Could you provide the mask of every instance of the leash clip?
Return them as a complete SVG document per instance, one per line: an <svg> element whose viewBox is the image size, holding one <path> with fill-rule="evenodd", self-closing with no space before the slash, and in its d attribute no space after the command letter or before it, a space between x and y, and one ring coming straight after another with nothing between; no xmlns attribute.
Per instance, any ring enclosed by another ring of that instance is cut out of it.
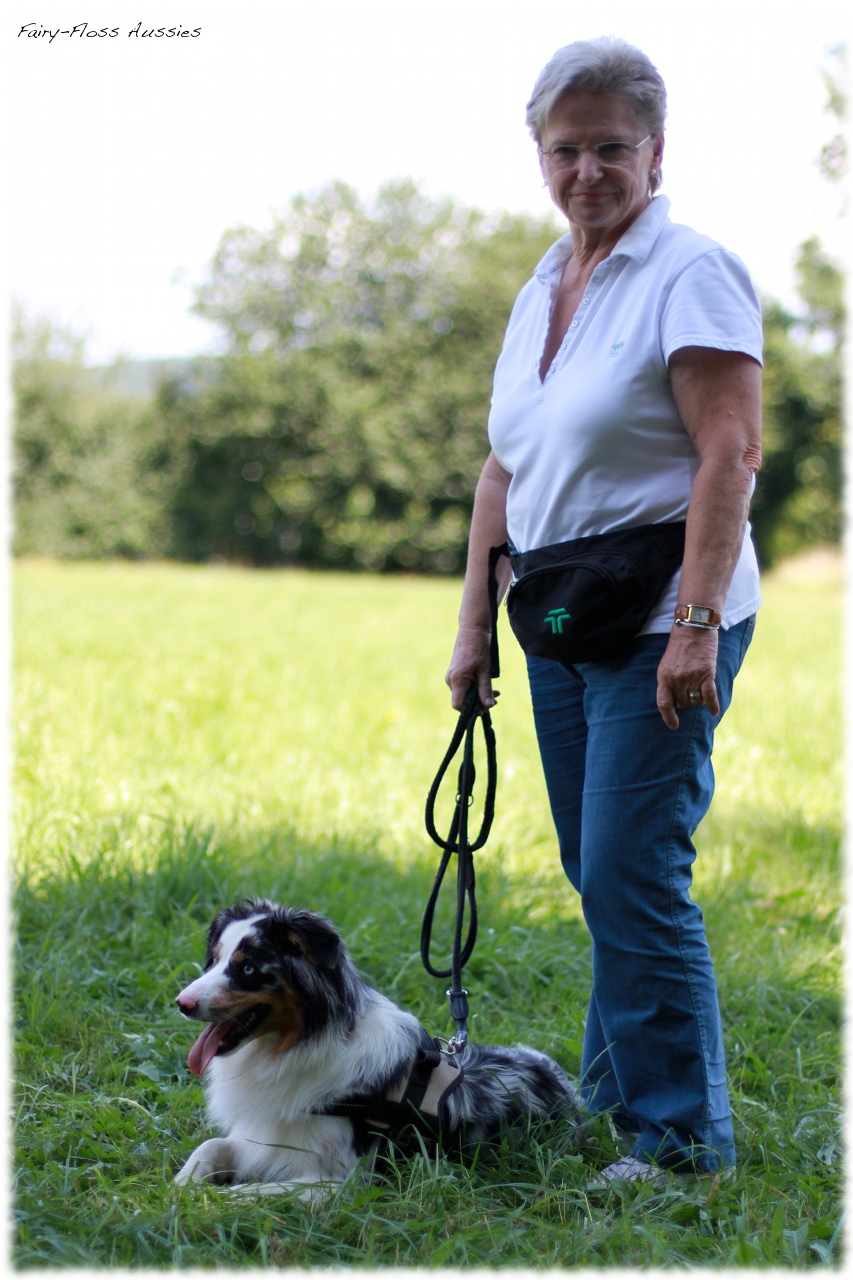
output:
<svg viewBox="0 0 853 1280"><path fill-rule="evenodd" d="M468 994L467 990L461 988L455 989L447 989L446 994L449 998L451 1015L456 1023L456 1033L448 1043L448 1052L455 1054L462 1051L467 1043L467 1022L469 1011L467 998Z"/></svg>

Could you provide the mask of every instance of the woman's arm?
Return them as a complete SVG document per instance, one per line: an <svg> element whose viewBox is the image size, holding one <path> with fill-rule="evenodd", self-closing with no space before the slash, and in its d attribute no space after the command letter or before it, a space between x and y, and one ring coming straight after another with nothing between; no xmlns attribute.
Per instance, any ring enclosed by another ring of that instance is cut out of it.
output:
<svg viewBox="0 0 853 1280"><path fill-rule="evenodd" d="M507 493L511 476L490 452L477 483L469 540L466 572L456 641L446 681L451 690L453 708L460 710L470 686L476 682L482 704L487 708L495 705L490 676L491 621L488 598L488 561L490 548L507 541L506 511ZM507 588L511 574L507 561L503 558L499 563L499 599Z"/></svg>
<svg viewBox="0 0 853 1280"><path fill-rule="evenodd" d="M761 461L761 368L749 355L688 346L673 353L669 366L672 391L682 419L700 457L700 466L693 485L687 519L685 552L680 581L679 603L707 606L721 612L739 556L749 507L752 478ZM673 626L668 646L659 667L657 703L666 725L674 729L679 727L675 707L689 707L688 692L698 690L712 715L720 714L715 681L717 632Z"/></svg>

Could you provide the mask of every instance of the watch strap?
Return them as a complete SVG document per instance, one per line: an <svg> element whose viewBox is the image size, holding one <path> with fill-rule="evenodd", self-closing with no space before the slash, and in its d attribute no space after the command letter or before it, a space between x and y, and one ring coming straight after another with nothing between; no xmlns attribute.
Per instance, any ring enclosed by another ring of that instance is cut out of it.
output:
<svg viewBox="0 0 853 1280"><path fill-rule="evenodd" d="M674 613L675 621L695 625L718 628L722 621L722 613L710 607L690 604L677 604Z"/></svg>

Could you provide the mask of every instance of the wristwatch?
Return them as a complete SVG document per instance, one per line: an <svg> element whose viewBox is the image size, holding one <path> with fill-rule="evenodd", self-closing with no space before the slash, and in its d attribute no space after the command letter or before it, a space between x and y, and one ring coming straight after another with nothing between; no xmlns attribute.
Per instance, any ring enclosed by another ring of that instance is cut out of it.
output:
<svg viewBox="0 0 853 1280"><path fill-rule="evenodd" d="M681 623L710 628L719 628L722 621L722 615L720 611L708 607L689 604L678 604L675 609L674 616L676 623Z"/></svg>

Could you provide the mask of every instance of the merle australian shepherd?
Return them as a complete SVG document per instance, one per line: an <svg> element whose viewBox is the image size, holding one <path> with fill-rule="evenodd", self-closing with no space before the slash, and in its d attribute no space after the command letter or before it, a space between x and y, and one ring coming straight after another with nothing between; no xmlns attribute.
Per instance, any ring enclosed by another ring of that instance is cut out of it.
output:
<svg viewBox="0 0 853 1280"><path fill-rule="evenodd" d="M207 1024L188 1054L189 1070L206 1079L209 1120L226 1136L202 1142L176 1175L178 1183L200 1180L273 1191L294 1184L339 1183L362 1156L374 1160L379 1149L418 1150L426 1144L461 1151L463 1144L493 1140L506 1125L550 1118L575 1136L581 1124L581 1106L565 1073L549 1056L525 1047L467 1046L451 1054L430 1038L416 1019L361 980L339 935L328 921L312 912L284 907L259 898L244 898L218 914L209 929L205 970L175 998L182 1015Z"/></svg>

